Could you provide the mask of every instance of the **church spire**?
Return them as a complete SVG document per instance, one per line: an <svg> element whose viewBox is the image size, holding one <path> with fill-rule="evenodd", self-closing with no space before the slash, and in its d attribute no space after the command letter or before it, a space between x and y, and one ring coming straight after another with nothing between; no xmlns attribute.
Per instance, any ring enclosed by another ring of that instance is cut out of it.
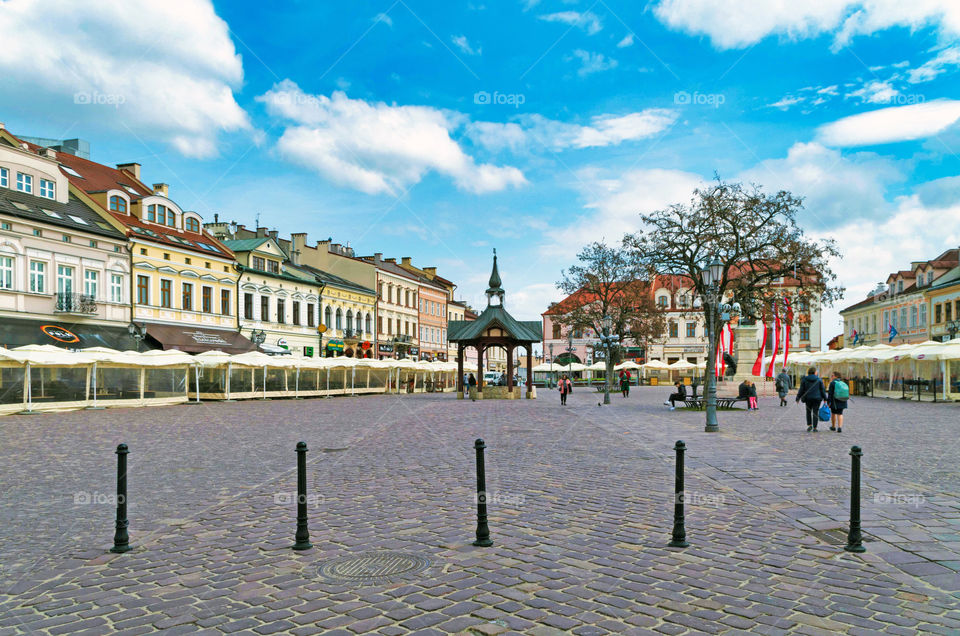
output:
<svg viewBox="0 0 960 636"><path fill-rule="evenodd" d="M503 306L504 295L505 293L502 287L502 282L498 271L496 250L494 247L493 252L493 266L489 282L489 286L486 291L486 295L488 300L488 307L492 304L493 298L496 297L499 299L499 305Z"/></svg>

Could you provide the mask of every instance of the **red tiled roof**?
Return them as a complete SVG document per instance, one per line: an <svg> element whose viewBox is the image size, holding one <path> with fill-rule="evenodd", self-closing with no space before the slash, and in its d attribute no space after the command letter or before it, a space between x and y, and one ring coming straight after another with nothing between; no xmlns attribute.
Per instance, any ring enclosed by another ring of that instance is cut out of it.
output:
<svg viewBox="0 0 960 636"><path fill-rule="evenodd" d="M63 152L57 152L57 159L61 165L61 169L72 185L89 194L100 193L113 189L121 190L133 201L137 201L145 197L154 195L153 190L137 179L130 173ZM112 216L129 229L126 235L201 253L210 256L217 256L234 259L233 252L201 228L201 233L188 232L166 226L145 222L134 216L108 210L101 205L104 212ZM32 151L39 152L44 148L24 141ZM64 165L82 176L77 177L64 169ZM215 251L201 247L205 244L211 246ZM132 188L137 194L132 193L128 188ZM153 234L146 234L147 229Z"/></svg>

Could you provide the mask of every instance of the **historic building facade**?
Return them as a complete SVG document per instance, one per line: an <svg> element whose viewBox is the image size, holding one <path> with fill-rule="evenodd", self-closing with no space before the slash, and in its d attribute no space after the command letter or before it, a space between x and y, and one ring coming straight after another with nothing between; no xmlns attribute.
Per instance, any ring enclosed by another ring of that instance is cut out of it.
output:
<svg viewBox="0 0 960 636"><path fill-rule="evenodd" d="M29 344L50 344L70 348L99 346L128 349L134 346L127 329L130 318L130 259L124 228L81 191L71 187L66 175L60 170L59 153L23 142L0 127L0 345L11 347Z"/></svg>
<svg viewBox="0 0 960 636"><path fill-rule="evenodd" d="M420 282L419 278L399 266L394 259L383 259L381 252L363 259L376 266L378 299L377 304L377 338L379 358L419 358L419 319L418 302Z"/></svg>

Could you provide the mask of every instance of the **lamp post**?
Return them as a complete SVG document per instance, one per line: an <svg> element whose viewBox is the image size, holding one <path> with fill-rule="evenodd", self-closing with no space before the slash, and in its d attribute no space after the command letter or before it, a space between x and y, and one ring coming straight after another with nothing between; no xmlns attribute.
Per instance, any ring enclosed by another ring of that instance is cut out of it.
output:
<svg viewBox="0 0 960 636"><path fill-rule="evenodd" d="M547 383L547 387L548 389L553 387L552 381L553 377L553 366L554 362L553 351L553 343L550 343L548 349L549 347L550 361L550 372Z"/></svg>
<svg viewBox="0 0 960 636"><path fill-rule="evenodd" d="M146 330L145 325L139 325L132 321L128 326L128 332L131 337L134 338L137 344L137 351L140 352L141 348L141 343L146 335Z"/></svg>
<svg viewBox="0 0 960 636"><path fill-rule="evenodd" d="M954 319L946 323L946 328L948 331L951 342L956 336L956 332L960 331L960 319Z"/></svg>
<svg viewBox="0 0 960 636"><path fill-rule="evenodd" d="M715 373L716 357L716 334L718 326L717 314L719 310L720 325L729 320L732 314L739 314L741 306L737 303L730 304L723 302L719 292L719 284L724 272L724 265L715 256L710 263L701 270L700 275L706 291L704 299L708 342L706 372L706 415L705 432L719 432L719 427L716 416L716 377Z"/></svg>
<svg viewBox="0 0 960 636"><path fill-rule="evenodd" d="M253 329L251 333L251 341L257 346L258 350L260 346L266 340L266 336L265 331L261 330Z"/></svg>
<svg viewBox="0 0 960 636"><path fill-rule="evenodd" d="M610 404L610 384L613 368L613 359L612 355L613 349L619 344L620 336L612 333L613 329L613 321L610 315L607 314L602 317L601 321L602 333L599 338L599 345L605 350L605 369L604 392L604 404Z"/></svg>

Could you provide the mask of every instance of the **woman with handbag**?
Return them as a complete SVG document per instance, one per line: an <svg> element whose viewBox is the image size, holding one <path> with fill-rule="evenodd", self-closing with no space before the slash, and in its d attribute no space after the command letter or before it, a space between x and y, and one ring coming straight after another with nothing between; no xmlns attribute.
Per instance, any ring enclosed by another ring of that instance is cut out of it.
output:
<svg viewBox="0 0 960 636"><path fill-rule="evenodd" d="M818 423L820 418L820 406L828 397L822 380L817 376L815 366L808 369L807 375L802 378L797 393L796 403L803 401L805 406L807 429L808 432L816 432ZM826 419L829 420L829 412Z"/></svg>
<svg viewBox="0 0 960 636"><path fill-rule="evenodd" d="M572 383L565 373L561 378L558 384L560 395L561 401L561 405L566 405L566 401L568 396L572 391Z"/></svg>

